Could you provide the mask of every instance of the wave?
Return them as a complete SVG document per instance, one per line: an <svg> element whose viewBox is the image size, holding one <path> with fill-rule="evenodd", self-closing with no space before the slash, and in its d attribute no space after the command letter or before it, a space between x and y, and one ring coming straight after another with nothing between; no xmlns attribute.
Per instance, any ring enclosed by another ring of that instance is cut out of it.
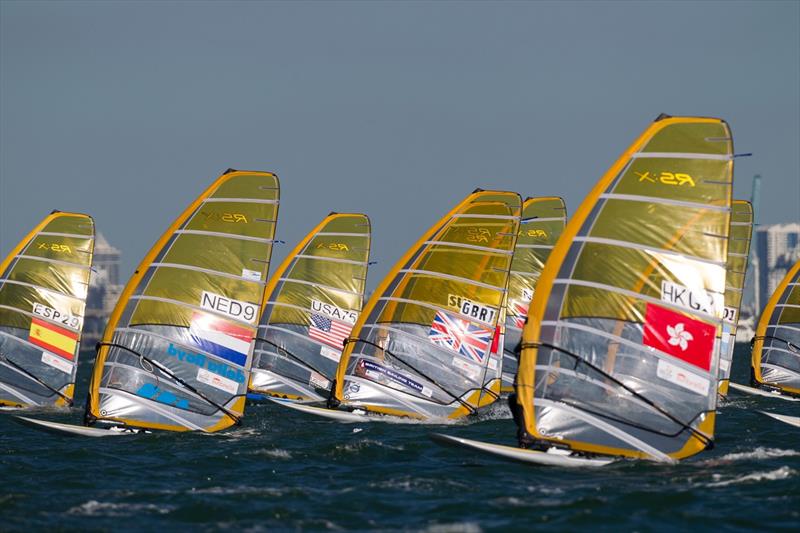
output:
<svg viewBox="0 0 800 533"><path fill-rule="evenodd" d="M429 525L419 531L426 533L481 533L483 530L478 523L466 521L468 522L459 522L435 524Z"/></svg>
<svg viewBox="0 0 800 533"><path fill-rule="evenodd" d="M405 448L401 445L394 445L388 444L382 441L371 439L362 439L355 442L344 444L339 444L334 447L334 451L353 453L354 452L359 452L362 450L370 448L383 448L396 451L403 451Z"/></svg>
<svg viewBox="0 0 800 533"><path fill-rule="evenodd" d="M164 515L175 509L175 506L138 503L125 503L103 502L95 500L90 500L78 506L70 508L66 514L82 516L94 516L117 517L138 515L144 513Z"/></svg>
<svg viewBox="0 0 800 533"><path fill-rule="evenodd" d="M263 449L255 450L248 453L251 455L261 455L276 459L282 459L287 460L292 458L292 454L287 450L276 448L271 449Z"/></svg>
<svg viewBox="0 0 800 533"><path fill-rule="evenodd" d="M762 460L780 457L789 457L800 456L800 451L788 449L758 447L750 451L736 452L727 454L720 457L709 459L703 462L703 464L712 465L729 462L745 460Z"/></svg>
<svg viewBox="0 0 800 533"><path fill-rule="evenodd" d="M263 494L278 497L288 493L293 490L291 487L280 488L266 487L258 487L243 485L237 486L218 486L195 489L191 489L190 493L201 494L224 495L259 494Z"/></svg>
<svg viewBox="0 0 800 533"><path fill-rule="evenodd" d="M786 479L796 474L796 471L786 466L784 466L777 469L765 472L757 472L733 478L728 480L715 482L706 484L709 487L722 487L737 484L750 482L769 481ZM713 478L718 479L722 477L720 474L715 474Z"/></svg>

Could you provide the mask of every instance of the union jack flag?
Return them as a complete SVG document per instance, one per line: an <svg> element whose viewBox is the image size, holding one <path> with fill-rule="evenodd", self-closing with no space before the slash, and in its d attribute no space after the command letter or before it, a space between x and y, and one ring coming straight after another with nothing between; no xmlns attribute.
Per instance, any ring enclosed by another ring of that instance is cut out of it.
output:
<svg viewBox="0 0 800 533"><path fill-rule="evenodd" d="M456 317L453 317L442 311L437 311L428 336L429 340L435 344L454 351L472 361L482 364L485 358L493 336L493 330Z"/></svg>
<svg viewBox="0 0 800 533"><path fill-rule="evenodd" d="M527 316L529 304L527 303L522 303L515 301L513 301L512 309L515 315L511 317L513 321L514 326L520 329L524 328L525 323Z"/></svg>

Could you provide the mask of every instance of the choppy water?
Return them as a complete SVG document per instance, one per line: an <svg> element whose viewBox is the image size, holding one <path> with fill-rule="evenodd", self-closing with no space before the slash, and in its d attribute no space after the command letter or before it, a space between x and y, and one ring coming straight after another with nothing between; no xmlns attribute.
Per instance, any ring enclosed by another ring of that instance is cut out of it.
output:
<svg viewBox="0 0 800 533"><path fill-rule="evenodd" d="M410 424L339 424L268 405L249 406L244 427L216 435L164 434L98 439L59 437L17 425L6 413L0 417L0 530L46 529L51 530L189 529L206 530L419 530L439 532L544 529L640 530L693 529L800 529L800 431L753 411L760 408L800 416L798 404L772 399L733 395L718 416L717 447L675 466L622 462L599 469L581 471L523 465L435 445L426 437L430 431L442 431L467 437L511 443L515 428L503 409L495 409L494 418L466 426L434 427ZM738 346L733 376L742 383L747 375L748 346ZM78 423L83 408L45 416L53 420ZM85 391L88 359L84 358L80 391Z"/></svg>

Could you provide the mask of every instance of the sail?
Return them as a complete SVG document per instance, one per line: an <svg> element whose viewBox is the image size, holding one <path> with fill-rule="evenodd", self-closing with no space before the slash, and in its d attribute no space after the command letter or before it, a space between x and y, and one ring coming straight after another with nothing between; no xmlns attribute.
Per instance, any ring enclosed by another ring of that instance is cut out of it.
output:
<svg viewBox="0 0 800 533"><path fill-rule="evenodd" d="M513 256L509 280L507 309L502 367L502 392L511 392L517 369L517 349L537 281L551 250L560 236L566 223L566 207L562 198L558 197L528 198L524 201L519 233Z"/></svg>
<svg viewBox="0 0 800 533"><path fill-rule="evenodd" d="M744 200L733 200L732 205L728 253L726 265L726 279L724 316L720 357L718 390L720 394L726 395L728 390L741 302L748 261L753 224L753 212L751 202Z"/></svg>
<svg viewBox="0 0 800 533"><path fill-rule="evenodd" d="M754 339L751 364L752 380L755 384L790 395L800 396L800 260L790 270L778 286L768 302L759 320Z"/></svg>
<svg viewBox="0 0 800 533"><path fill-rule="evenodd" d="M243 414L253 346L271 255L279 202L279 184L276 176L269 173L231 170L222 175L183 212L146 255L125 288L110 318L95 362L86 417L89 425L99 422L115 425L178 431L218 431L238 422Z"/></svg>
<svg viewBox="0 0 800 533"><path fill-rule="evenodd" d="M721 332L733 169L732 138L726 122L716 119L661 116L638 138L599 181L566 226L539 279L523 333L522 350L516 388L516 416L521 446L555 446L583 453L635 457L668 462L697 453L712 443L717 395L718 350L715 345Z"/></svg>
<svg viewBox="0 0 800 533"><path fill-rule="evenodd" d="M478 190L467 197L422 236L397 263L373 294L356 324L339 363L331 404L370 412L425 419L463 416L495 400L499 393L502 350L498 351L509 271L520 220L521 200L517 193Z"/></svg>
<svg viewBox="0 0 800 533"><path fill-rule="evenodd" d="M268 285L256 343L250 391L254 393L306 401L327 399L343 348L343 340L348 337L362 309L370 249L371 231L367 215L331 213L306 235L273 274Z"/></svg>
<svg viewBox="0 0 800 533"><path fill-rule="evenodd" d="M86 300L90 278L95 232L93 220L89 215L54 211L36 226L8 255L0 265L0 406L28 407L33 406L63 406L72 404Z"/></svg>

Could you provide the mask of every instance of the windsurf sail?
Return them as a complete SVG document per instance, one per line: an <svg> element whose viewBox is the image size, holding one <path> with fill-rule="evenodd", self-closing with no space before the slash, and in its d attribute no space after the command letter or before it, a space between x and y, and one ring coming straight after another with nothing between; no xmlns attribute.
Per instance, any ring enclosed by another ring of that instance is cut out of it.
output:
<svg viewBox="0 0 800 533"><path fill-rule="evenodd" d="M513 257L509 279L508 296L502 368L502 392L512 392L514 379L517 371L517 351L537 280L551 251L561 234L566 223L566 207L562 198L557 197L528 198L524 201L519 233Z"/></svg>
<svg viewBox="0 0 800 533"><path fill-rule="evenodd" d="M54 211L38 224L8 255L0 265L0 406L26 407L35 406L63 406L72 404L86 300L90 278L95 232L93 220L89 215Z"/></svg>
<svg viewBox="0 0 800 533"><path fill-rule="evenodd" d="M344 346L343 341L348 337L362 309L369 258L371 237L370 222L366 215L331 213L306 235L273 274L268 285L256 343L250 391L254 393L297 400L320 401L328 398L339 360Z"/></svg>
<svg viewBox="0 0 800 533"><path fill-rule="evenodd" d="M720 349L720 357L718 390L720 394L727 395L728 391L740 308L748 261L753 224L753 212L751 202L744 200L733 200L732 207L728 252L726 267L726 280L724 316Z"/></svg>
<svg viewBox="0 0 800 533"><path fill-rule="evenodd" d="M725 121L709 118L671 117L662 115L631 145L594 187L569 222L550 256L538 282L525 327L514 401L521 447L566 448L576 453L631 457L669 462L695 454L712 445L717 397L718 350L715 345L721 332L731 201L733 158L731 133Z"/></svg>
<svg viewBox="0 0 800 533"><path fill-rule="evenodd" d="M109 321L95 361L85 422L161 430L214 432L236 424L243 415L252 352L272 249L279 202L279 179L271 173L230 170L221 176L192 203L167 230L144 258L125 288Z"/></svg>
<svg viewBox="0 0 800 533"><path fill-rule="evenodd" d="M800 396L800 260L790 270L778 286L768 302L759 320L753 343L751 367L753 385L793 396Z"/></svg>
<svg viewBox="0 0 800 533"><path fill-rule="evenodd" d="M461 417L495 401L499 393L502 349L499 344L504 317L509 270L519 227L521 200L517 193L478 190L462 201L421 237L396 264L373 294L355 325L340 360L330 406L420 419Z"/></svg>

